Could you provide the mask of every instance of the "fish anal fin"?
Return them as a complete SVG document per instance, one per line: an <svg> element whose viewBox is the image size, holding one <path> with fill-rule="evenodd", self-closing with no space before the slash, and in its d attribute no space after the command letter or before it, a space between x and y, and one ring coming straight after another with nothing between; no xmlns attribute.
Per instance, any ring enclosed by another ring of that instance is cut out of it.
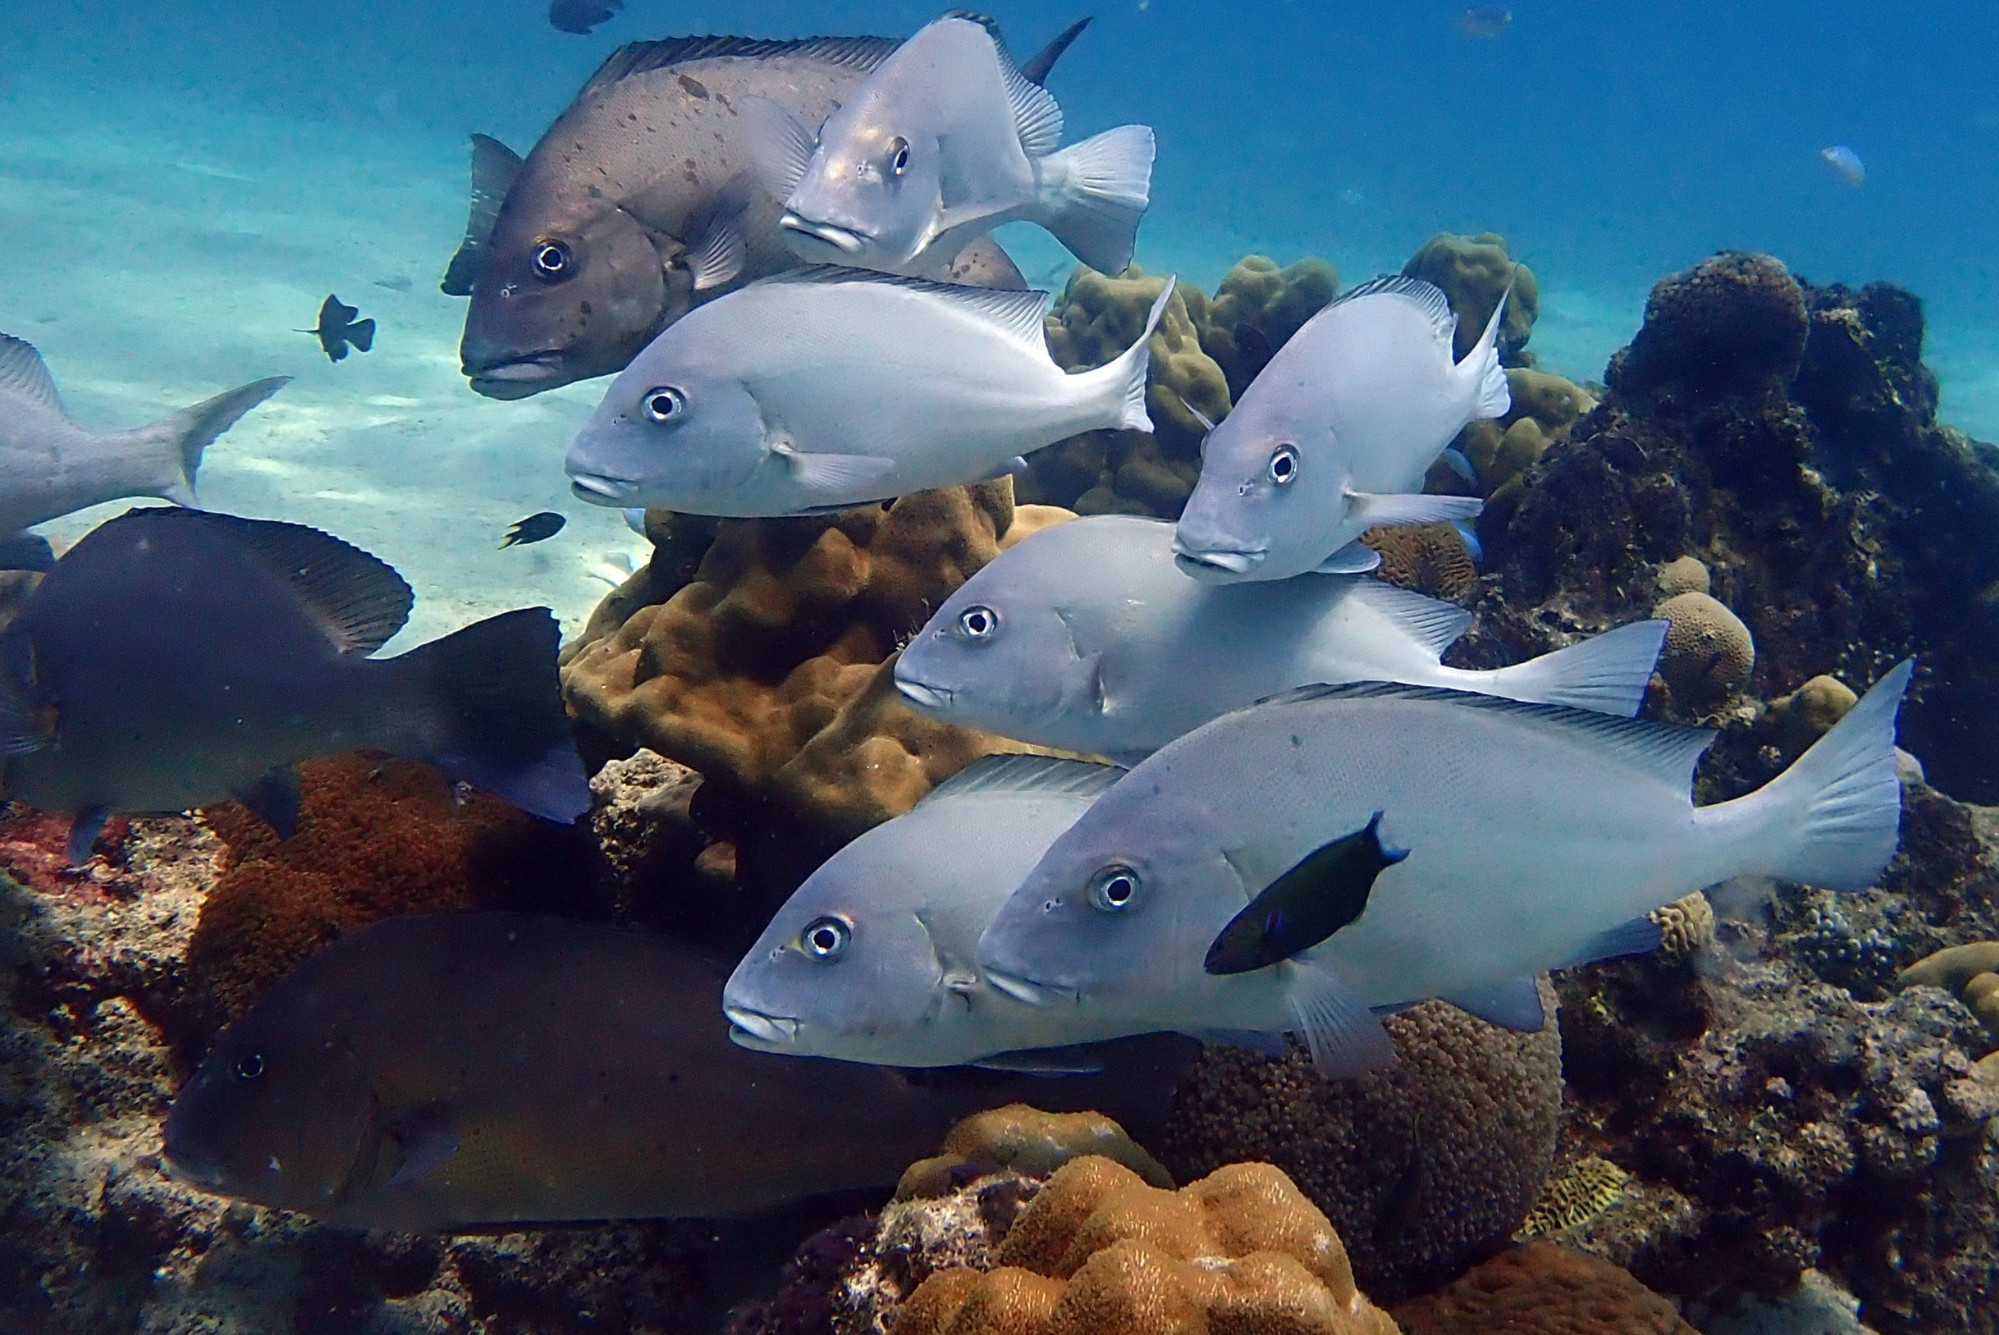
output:
<svg viewBox="0 0 1999 1335"><path fill-rule="evenodd" d="M1346 1079L1392 1064L1396 1055L1394 1045L1379 1017L1373 1014L1359 996L1327 964L1293 961L1286 1002L1311 1054L1315 1071L1329 1079Z"/></svg>
<svg viewBox="0 0 1999 1335"><path fill-rule="evenodd" d="M1473 614L1460 607L1375 579L1355 580L1347 596L1369 608L1400 631L1422 645L1428 653L1438 657L1468 630L1473 620Z"/></svg>
<svg viewBox="0 0 1999 1335"><path fill-rule="evenodd" d="M1537 981L1532 978L1508 980L1478 988L1460 990L1441 999L1490 1024L1515 1032L1539 1032L1545 1027L1546 1016Z"/></svg>
<svg viewBox="0 0 1999 1335"><path fill-rule="evenodd" d="M1636 918L1596 934L1555 967L1560 968L1577 967L1602 960L1650 953L1660 947L1664 938L1663 926L1649 915Z"/></svg>

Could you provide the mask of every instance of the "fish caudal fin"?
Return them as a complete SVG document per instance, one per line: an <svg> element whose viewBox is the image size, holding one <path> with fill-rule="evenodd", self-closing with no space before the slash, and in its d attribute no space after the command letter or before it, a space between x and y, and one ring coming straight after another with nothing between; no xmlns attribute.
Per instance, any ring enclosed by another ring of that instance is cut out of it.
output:
<svg viewBox="0 0 1999 1335"><path fill-rule="evenodd" d="M1860 890L1876 883L1897 850L1902 797L1895 757L1896 718L1914 666L1907 659L1878 681L1839 722L1785 771L1757 792L1709 811L1741 807L1745 816L1753 809L1767 851L1743 872L1843 890Z"/></svg>
<svg viewBox="0 0 1999 1335"><path fill-rule="evenodd" d="M1132 261L1138 227L1149 205L1150 182L1156 151L1154 132L1146 126L1121 126L1039 159L1042 199L1041 223L1084 264L1111 277L1123 273Z"/></svg>
<svg viewBox="0 0 1999 1335"><path fill-rule="evenodd" d="M1150 340L1176 290L1177 280L1170 277L1152 307L1143 330L1132 346L1108 364L1074 376L1074 380L1088 382L1085 390L1091 402L1099 402L1098 394L1112 397L1115 419L1102 422L1104 427L1150 432L1154 428L1146 406L1150 358Z"/></svg>
<svg viewBox="0 0 1999 1335"><path fill-rule="evenodd" d="M1500 417L1509 412L1512 404L1508 379L1499 357L1498 338L1513 290L1513 281L1509 279L1508 285L1495 308L1478 342L1458 367L1459 374L1478 385L1474 419Z"/></svg>
<svg viewBox="0 0 1999 1335"><path fill-rule="evenodd" d="M1669 624L1662 620L1648 620L1608 631L1574 645L1492 673L1492 693L1522 702L1560 705L1631 718L1639 711Z"/></svg>
<svg viewBox="0 0 1999 1335"><path fill-rule="evenodd" d="M414 714L397 750L545 818L566 824L589 809L590 793L561 697L556 669L559 629L548 608L526 608L488 618L391 660L404 682L403 706Z"/></svg>
<svg viewBox="0 0 1999 1335"><path fill-rule="evenodd" d="M155 494L188 508L196 505L195 480L205 448L248 412L289 383L290 376L279 376L263 379L216 396L170 416L146 430L165 442L170 452L170 475Z"/></svg>

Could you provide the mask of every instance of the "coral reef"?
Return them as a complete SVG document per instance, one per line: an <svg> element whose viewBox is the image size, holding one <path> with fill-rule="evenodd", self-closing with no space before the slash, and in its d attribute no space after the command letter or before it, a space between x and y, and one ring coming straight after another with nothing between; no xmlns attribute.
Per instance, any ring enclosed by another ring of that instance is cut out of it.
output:
<svg viewBox="0 0 1999 1335"><path fill-rule="evenodd" d="M966 1170L1002 1168L1025 1175L1046 1176L1069 1161L1089 1154L1108 1159L1133 1171L1153 1187L1172 1188L1172 1177L1150 1154L1133 1142L1115 1121L1095 1112L1047 1113L1023 1104L1013 1104L966 1117L947 1134L938 1156L912 1164L897 1184L896 1199L944 1195Z"/></svg>
<svg viewBox="0 0 1999 1335"><path fill-rule="evenodd" d="M1706 710L1745 689L1755 668L1755 646L1749 629L1730 609L1706 593L1689 591L1669 596L1652 610L1652 615L1670 623L1656 668L1676 700L1689 709Z"/></svg>
<svg viewBox="0 0 1999 1335"><path fill-rule="evenodd" d="M1380 555L1379 577L1430 596L1460 602L1474 590L1478 574L1470 547L1452 525L1435 524L1369 529L1360 539Z"/></svg>
<svg viewBox="0 0 1999 1335"><path fill-rule="evenodd" d="M1516 1335L1698 1335L1668 1300L1652 1292L1623 1270L1596 1258L1546 1242L1534 1242L1490 1259L1443 1291L1394 1306L1393 1316L1407 1335L1480 1335L1501 1330Z"/></svg>
<svg viewBox="0 0 1999 1335"><path fill-rule="evenodd" d="M1538 312L1538 288L1532 271L1524 264L1511 260L1504 238L1492 233L1461 236L1445 232L1436 234L1415 253L1402 270L1403 275L1425 279L1445 292L1458 319L1454 351L1460 361L1473 348L1510 282L1513 288L1499 336L1502 362L1509 366L1525 365L1524 350Z"/></svg>
<svg viewBox="0 0 1999 1335"><path fill-rule="evenodd" d="M390 757L344 754L307 761L301 768L303 803L297 832L284 840L259 818L235 802L208 809L204 817L226 849L222 873L204 901L186 953L190 999L208 1028L226 1022L268 984L335 937L394 914L462 908L573 908L564 891L581 880L582 850L574 831L529 817L498 798L454 784L426 766Z"/></svg>
<svg viewBox="0 0 1999 1335"><path fill-rule="evenodd" d="M1655 572L1654 585L1658 599L1665 600L1684 593L1711 593L1712 581L1711 574L1706 565L1697 558L1690 556L1682 556L1660 565Z"/></svg>
<svg viewBox="0 0 1999 1335"><path fill-rule="evenodd" d="M1516 1034L1493 1027L1439 1001L1385 1019L1399 1054L1394 1066L1349 1081L1330 1082L1315 1074L1301 1051L1278 1061L1230 1048L1209 1047L1182 1082L1179 1103L1156 1148L1169 1170L1185 1181L1231 1162L1262 1160L1284 1169L1339 1230L1363 1289L1380 1298L1400 1298L1440 1284L1504 1245L1539 1198L1553 1161L1560 1104L1561 1044L1553 1023L1538 1034Z"/></svg>
<svg viewBox="0 0 1999 1335"><path fill-rule="evenodd" d="M1712 906L1703 892L1693 892L1646 915L1660 926L1662 935L1659 951L1666 959L1679 961L1689 960L1713 946L1716 938L1716 917Z"/></svg>
<svg viewBox="0 0 1999 1335"><path fill-rule="evenodd" d="M1333 266L1313 256L1281 269L1270 257L1250 255L1237 262L1225 275L1208 305L1207 321L1201 331L1202 346L1224 371L1232 398L1238 398L1261 370L1269 354L1282 347L1301 326L1339 294L1339 279ZM1255 331L1255 337L1245 337L1244 326Z"/></svg>
<svg viewBox="0 0 1999 1335"><path fill-rule="evenodd" d="M1901 987L1923 986L1939 988L1956 997L1979 1019L1995 1042L1999 1042L1999 942L1983 941L1942 949L1901 970L1897 980Z"/></svg>

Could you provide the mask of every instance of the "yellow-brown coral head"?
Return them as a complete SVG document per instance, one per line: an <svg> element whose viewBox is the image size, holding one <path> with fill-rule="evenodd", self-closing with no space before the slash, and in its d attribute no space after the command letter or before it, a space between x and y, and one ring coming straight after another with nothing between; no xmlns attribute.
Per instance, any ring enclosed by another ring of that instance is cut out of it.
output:
<svg viewBox="0 0 1999 1335"><path fill-rule="evenodd" d="M1694 707L1718 705L1747 687L1754 669L1755 653L1752 635L1746 624L1724 605L1706 593L1690 592L1672 595L1656 606L1652 615L1670 622L1658 669L1676 700Z"/></svg>
<svg viewBox="0 0 1999 1335"><path fill-rule="evenodd" d="M1117 1122L1096 1112L1049 1113L1018 1103L974 1114L958 1122L947 1135L938 1156L915 1163L904 1174L897 1187L897 1199L940 1195L951 1188L956 1172L968 1166L989 1166L1032 1176L1048 1175L1070 1162L1088 1155L1107 1158L1136 1172L1149 1185L1171 1189L1172 1176L1141 1147L1132 1141Z"/></svg>
<svg viewBox="0 0 1999 1335"><path fill-rule="evenodd" d="M1788 754L1800 753L1828 731L1856 704L1858 698L1854 691L1831 675L1820 675L1809 680L1796 691L1771 703L1765 720L1775 731L1777 744Z"/></svg>
<svg viewBox="0 0 1999 1335"><path fill-rule="evenodd" d="M1935 952L1903 970L1897 978L1901 986L1934 986L1953 993L1977 1016L1995 1040L1999 1040L1999 942L1985 941L1950 947Z"/></svg>
<svg viewBox="0 0 1999 1335"><path fill-rule="evenodd" d="M1686 593L1711 594L1711 575L1707 566L1697 558L1690 555L1684 555L1658 566L1654 576L1655 588L1659 597L1663 599Z"/></svg>

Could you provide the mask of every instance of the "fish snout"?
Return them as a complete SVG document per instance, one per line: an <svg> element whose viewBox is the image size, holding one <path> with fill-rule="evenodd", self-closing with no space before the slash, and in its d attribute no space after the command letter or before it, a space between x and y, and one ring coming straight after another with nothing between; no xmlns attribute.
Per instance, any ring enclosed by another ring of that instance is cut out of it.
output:
<svg viewBox="0 0 1999 1335"><path fill-rule="evenodd" d="M1175 565L1185 574L1204 583L1225 583L1244 578L1265 561L1269 552L1263 548L1251 549L1198 545L1187 542L1176 536L1172 547Z"/></svg>
<svg viewBox="0 0 1999 1335"><path fill-rule="evenodd" d="M953 690L905 677L899 671L894 678L894 684L899 693L912 705L920 710L931 713L942 713L950 709L954 694Z"/></svg>
<svg viewBox="0 0 1999 1335"><path fill-rule="evenodd" d="M779 220L780 229L786 233L786 240L793 250L805 257L817 259L847 259L860 253L871 238L859 229L825 220L815 219L788 209Z"/></svg>
<svg viewBox="0 0 1999 1335"><path fill-rule="evenodd" d="M475 391L487 397L503 400L519 399L566 382L563 370L563 353L549 349L525 353L497 349L487 350L469 342L461 346L461 370Z"/></svg>
<svg viewBox="0 0 1999 1335"><path fill-rule="evenodd" d="M1048 1007L1060 1004L1074 1006L1080 1002L1077 989L1039 982L1025 977L985 967L982 971L989 983L1003 993L1025 1004L1038 1007Z"/></svg>
<svg viewBox="0 0 1999 1335"><path fill-rule="evenodd" d="M170 1146L164 1150L159 1160L161 1172L172 1181L217 1193L225 1185L226 1175L218 1164L187 1151L184 1147L176 1148Z"/></svg>
<svg viewBox="0 0 1999 1335"><path fill-rule="evenodd" d="M796 1018L770 1015L747 1007L724 1005L724 1011L732 1026L729 1037L739 1045L753 1050L772 1051L790 1049L797 1044L799 1023Z"/></svg>
<svg viewBox="0 0 1999 1335"><path fill-rule="evenodd" d="M639 490L639 484L633 480L589 472L572 472L571 477L571 491L576 497L592 504L622 508L631 505Z"/></svg>

